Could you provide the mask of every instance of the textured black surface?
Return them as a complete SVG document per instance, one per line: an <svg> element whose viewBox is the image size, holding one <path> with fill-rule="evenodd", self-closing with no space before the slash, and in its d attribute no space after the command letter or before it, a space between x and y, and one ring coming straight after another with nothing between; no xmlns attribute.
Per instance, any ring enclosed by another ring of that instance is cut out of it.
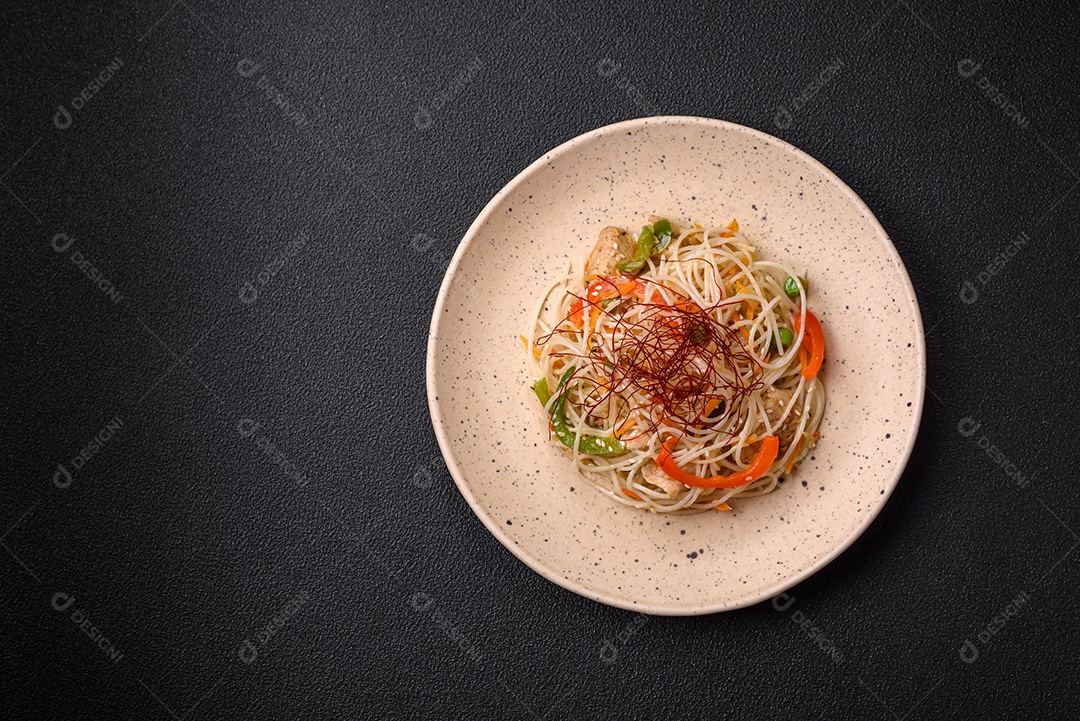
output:
<svg viewBox="0 0 1080 721"><path fill-rule="evenodd" d="M1055 718L1074 717L1080 699L1077 603L1080 509L1075 476L1078 186L1077 15L1051 5L949 6L926 3L633 7L571 3L441 9L410 3L371 5L157 0L138 4L18 3L0 9L4 98L0 143L3 292L6 478L0 511L1 713L2 718L713 718ZM927 330L930 390L917 449L896 493L870 530L838 560L779 602L708 618L643 618L584 600L540 578L499 545L472 514L444 469L427 416L423 378L426 325L449 254L471 220L498 189L545 150L594 127L651 113L718 117L774 133L823 161L863 197L893 238L914 280ZM53 118L117 57L121 65L62 130ZM112 421L121 427L70 479L55 474ZM71 261L80 252L121 294L117 303ZM116 652L101 650L71 616L103 632ZM978 650L972 664L960 657L966 639ZM797 625L805 617L828 644Z"/></svg>

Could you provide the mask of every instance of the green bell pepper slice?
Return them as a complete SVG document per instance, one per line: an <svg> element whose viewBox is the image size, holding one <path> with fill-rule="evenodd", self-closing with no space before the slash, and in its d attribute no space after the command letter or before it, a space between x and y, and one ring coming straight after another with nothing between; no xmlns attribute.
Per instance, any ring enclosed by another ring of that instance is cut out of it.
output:
<svg viewBox="0 0 1080 721"><path fill-rule="evenodd" d="M551 409L550 420L556 435L563 444L570 448L574 448L575 434L567 425L565 415L566 396L562 391L575 369L571 366L563 375L555 392L557 399ZM621 442L614 438L591 436L582 436L577 447L581 453L591 455L618 455L626 452L626 448ZM538 398L545 407L551 398L546 379L542 378L535 383L533 388Z"/></svg>
<svg viewBox="0 0 1080 721"><path fill-rule="evenodd" d="M652 228L654 236L657 240L655 252L659 253L665 250L672 240L673 232L673 227L668 219L662 218L655 223Z"/></svg>
<svg viewBox="0 0 1080 721"><path fill-rule="evenodd" d="M656 238L651 226L647 225L643 227L639 236L637 248L634 258L626 262L617 265L617 268L622 272L633 275L638 273L648 260L656 244Z"/></svg>

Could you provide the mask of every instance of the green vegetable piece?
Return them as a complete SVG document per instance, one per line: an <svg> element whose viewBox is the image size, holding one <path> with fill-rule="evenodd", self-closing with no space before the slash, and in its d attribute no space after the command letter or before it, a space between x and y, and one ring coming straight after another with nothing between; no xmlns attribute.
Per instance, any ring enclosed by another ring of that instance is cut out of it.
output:
<svg viewBox="0 0 1080 721"><path fill-rule="evenodd" d="M796 279L795 277L788 276L784 283L784 290L787 295L792 298L798 298L800 294L800 283L804 290L808 291L808 284L805 278Z"/></svg>
<svg viewBox="0 0 1080 721"><path fill-rule="evenodd" d="M634 258L617 266L620 271L630 274L637 274L645 264L652 253L656 243L656 239L651 226L647 225L643 227L639 236L637 248Z"/></svg>
<svg viewBox="0 0 1080 721"><path fill-rule="evenodd" d="M563 444L570 448L574 448L575 433L567 426L565 416L566 395L563 391L564 387L574 372L574 367L570 367L563 375L555 391L556 400L551 410L550 420L556 435ZM610 438L590 436L583 436L577 446L579 451L584 454L595 455L618 455L626 452L625 446L615 438ZM547 394L548 390L546 379L542 379L534 385L534 389L539 399L546 404L543 394Z"/></svg>
<svg viewBox="0 0 1080 721"><path fill-rule="evenodd" d="M779 328L780 347L777 347L774 336L771 347L778 352L782 352L783 349L790 347L794 340L794 334L788 328Z"/></svg>
<svg viewBox="0 0 1080 721"><path fill-rule="evenodd" d="M691 330L689 336L692 343L699 346L704 345L709 340L710 336L708 328L703 324L695 324Z"/></svg>
<svg viewBox="0 0 1080 721"><path fill-rule="evenodd" d="M547 404L550 399L550 392L547 383L546 378L541 378L534 384L533 388L542 405L546 408Z"/></svg>
<svg viewBox="0 0 1080 721"><path fill-rule="evenodd" d="M662 252L670 244L673 234L673 229L669 219L663 218L656 222L653 226L653 233L657 241L655 252Z"/></svg>

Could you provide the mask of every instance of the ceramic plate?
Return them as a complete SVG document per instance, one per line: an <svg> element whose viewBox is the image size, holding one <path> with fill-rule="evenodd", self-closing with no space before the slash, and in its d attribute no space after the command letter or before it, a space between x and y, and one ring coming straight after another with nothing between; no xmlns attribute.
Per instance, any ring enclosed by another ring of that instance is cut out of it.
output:
<svg viewBox="0 0 1080 721"><path fill-rule="evenodd" d="M799 149L763 133L723 121L688 117L658 117L625 122L594 130L557 147L524 170L490 201L463 237L443 281L434 310L428 343L427 388L430 413L443 456L463 496L487 528L518 558L551 581L595 601L651 614L690 615L734 609L763 601L801 581L835 558L867 528L894 489L915 441L924 398L925 358L921 318L913 288L897 251L867 206L829 170ZM764 257L808 269L812 306L827 334L827 362L822 372L828 400L818 445L772 495L734 502L735 511L690 515L654 514L617 504L581 481L568 458L550 441L532 389L520 338L540 294L572 260L579 263L605 225L639 228L648 212L682 221L716 225L735 217Z"/></svg>

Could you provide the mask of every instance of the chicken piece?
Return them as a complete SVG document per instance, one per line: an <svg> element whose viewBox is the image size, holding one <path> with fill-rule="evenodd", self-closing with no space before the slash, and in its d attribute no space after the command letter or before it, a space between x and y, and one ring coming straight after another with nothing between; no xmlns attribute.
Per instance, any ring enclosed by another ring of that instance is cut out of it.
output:
<svg viewBox="0 0 1080 721"><path fill-rule="evenodd" d="M642 468L642 477L649 483L659 488L665 492L669 498L674 498L681 492L688 487L673 479L653 461L649 461Z"/></svg>
<svg viewBox="0 0 1080 721"><path fill-rule="evenodd" d="M779 445L778 456L782 456L795 439L797 429L801 419L802 411L799 407L794 408L778 429L774 426L784 414L792 400L794 394L788 390L771 388L765 392L763 398L765 413L774 428L773 433L778 437ZM743 447L740 454L740 460L745 464L750 462L757 454L761 446L761 440ZM753 432L759 439L766 433L765 421L759 421Z"/></svg>
<svg viewBox="0 0 1080 721"><path fill-rule="evenodd" d="M782 389L770 388L764 395L763 399L766 415L771 423L775 425L784 414L793 397L792 391ZM774 431L779 440L781 454L794 441L797 428L801 419L802 410L798 408L793 408L788 416L780 427Z"/></svg>
<svg viewBox="0 0 1080 721"><path fill-rule="evenodd" d="M636 241L626 230L613 226L609 226L602 229L597 242L586 260L585 271L586 278L597 277L606 277L614 274L617 265L632 259L636 251Z"/></svg>

